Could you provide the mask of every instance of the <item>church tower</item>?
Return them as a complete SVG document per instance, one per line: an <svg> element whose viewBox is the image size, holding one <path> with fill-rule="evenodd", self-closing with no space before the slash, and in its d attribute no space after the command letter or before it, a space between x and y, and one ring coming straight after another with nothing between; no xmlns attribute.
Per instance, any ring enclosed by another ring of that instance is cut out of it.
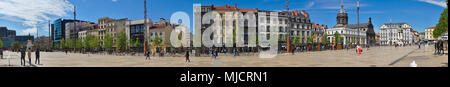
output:
<svg viewBox="0 0 450 87"><path fill-rule="evenodd" d="M341 0L341 8L337 15L337 23L335 27L345 27L348 23L348 14L345 10L344 7L343 0Z"/></svg>

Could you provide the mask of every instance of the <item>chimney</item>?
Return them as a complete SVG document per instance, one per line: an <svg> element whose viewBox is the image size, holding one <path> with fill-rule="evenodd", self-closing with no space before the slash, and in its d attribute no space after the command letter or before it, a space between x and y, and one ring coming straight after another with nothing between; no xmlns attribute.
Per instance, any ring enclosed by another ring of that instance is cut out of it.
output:
<svg viewBox="0 0 450 87"><path fill-rule="evenodd" d="M371 25L372 21L371 22L372 18L370 16L369 18L369 22Z"/></svg>
<svg viewBox="0 0 450 87"><path fill-rule="evenodd" d="M233 8L237 8L237 3L235 3L235 7Z"/></svg>

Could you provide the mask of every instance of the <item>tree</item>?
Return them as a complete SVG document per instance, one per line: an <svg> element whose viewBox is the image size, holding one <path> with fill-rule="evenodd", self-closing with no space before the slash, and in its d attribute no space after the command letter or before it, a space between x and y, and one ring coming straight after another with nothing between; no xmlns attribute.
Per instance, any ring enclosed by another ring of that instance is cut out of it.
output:
<svg viewBox="0 0 450 87"><path fill-rule="evenodd" d="M153 45L157 47L162 45L162 39L158 36L156 34L156 36L152 42Z"/></svg>
<svg viewBox="0 0 450 87"><path fill-rule="evenodd" d="M70 38L65 41L67 42L65 42L67 47L65 48L74 48L74 40L71 38Z"/></svg>
<svg viewBox="0 0 450 87"><path fill-rule="evenodd" d="M294 36L293 40L293 44L296 45L300 44L300 37L298 36Z"/></svg>
<svg viewBox="0 0 450 87"><path fill-rule="evenodd" d="M82 48L83 48L83 42L80 36L76 41L76 47L77 49Z"/></svg>
<svg viewBox="0 0 450 87"><path fill-rule="evenodd" d="M119 32L119 33L117 37L116 46L121 49L127 46L127 37L125 32L123 31Z"/></svg>
<svg viewBox="0 0 450 87"><path fill-rule="evenodd" d="M12 46L13 49L17 49L21 48L21 46L20 42L16 41L14 41L11 46Z"/></svg>
<svg viewBox="0 0 450 87"><path fill-rule="evenodd" d="M0 38L0 48L3 48L3 42Z"/></svg>
<svg viewBox="0 0 450 87"><path fill-rule="evenodd" d="M322 42L321 40L322 45L324 45L329 44L328 35L325 33L322 38Z"/></svg>
<svg viewBox="0 0 450 87"><path fill-rule="evenodd" d="M314 44L314 36L312 35L307 39L307 43L310 44Z"/></svg>
<svg viewBox="0 0 450 87"><path fill-rule="evenodd" d="M92 49L92 46L90 42L92 38L92 36L90 35L86 35L86 36L83 40L83 48L87 49L88 51L91 47Z"/></svg>
<svg viewBox="0 0 450 87"><path fill-rule="evenodd" d="M141 45L139 39L140 38L136 38L136 39L133 45L136 47L140 47Z"/></svg>
<svg viewBox="0 0 450 87"><path fill-rule="evenodd" d="M334 35L336 43L342 43L342 39L344 38L342 38L340 33L338 32L337 31Z"/></svg>
<svg viewBox="0 0 450 87"><path fill-rule="evenodd" d="M66 48L66 42L64 38L60 41L60 48Z"/></svg>
<svg viewBox="0 0 450 87"><path fill-rule="evenodd" d="M106 34L105 37L104 41L103 39L104 43L104 47L107 48L112 48L113 46L113 39L111 35L110 34Z"/></svg>
<svg viewBox="0 0 450 87"><path fill-rule="evenodd" d="M447 6L441 14L441 18L440 16L439 22L436 26L436 28L433 32L433 37L435 38L439 38L443 33L448 32L448 8ZM448 2L448 0L447 0L447 4Z"/></svg>
<svg viewBox="0 0 450 87"><path fill-rule="evenodd" d="M100 47L99 38L98 36L91 36L90 39L90 43L89 43L92 48L99 48Z"/></svg>

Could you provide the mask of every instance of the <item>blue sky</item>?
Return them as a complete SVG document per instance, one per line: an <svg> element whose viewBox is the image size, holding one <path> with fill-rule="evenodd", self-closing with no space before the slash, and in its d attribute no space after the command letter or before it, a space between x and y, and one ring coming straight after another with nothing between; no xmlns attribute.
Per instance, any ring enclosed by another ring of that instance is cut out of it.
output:
<svg viewBox="0 0 450 87"><path fill-rule="evenodd" d="M16 30L18 35L24 35L29 33L34 34L35 30L39 28L39 35L48 35L47 21L60 18L73 19L73 13L72 6L77 6L77 19L96 22L99 17L124 18L128 18L132 20L143 19L143 0L0 0L0 26L6 26L10 29ZM360 22L368 22L368 18L372 17L375 27L374 27L377 32L380 25L387 22L407 22L413 25L414 29L418 31L423 32L425 28L433 26L438 23L438 21L440 14L446 6L446 4L441 2L445 0L361 0ZM264 10L284 10L285 8L286 0L148 0L149 17L154 21L164 18L169 19L172 14L178 11L189 13L192 21L192 7L194 3L205 5L209 5L213 4L216 6L228 4L233 6L236 2L239 8L256 8ZM290 0L290 8L292 9L305 10L310 13L312 22L327 25L332 28L336 23L336 14L340 6L340 0ZM356 0L344 0L345 9L349 14L349 23L353 24L357 22L356 15ZM15 8L10 8L2 5L8 5Z"/></svg>

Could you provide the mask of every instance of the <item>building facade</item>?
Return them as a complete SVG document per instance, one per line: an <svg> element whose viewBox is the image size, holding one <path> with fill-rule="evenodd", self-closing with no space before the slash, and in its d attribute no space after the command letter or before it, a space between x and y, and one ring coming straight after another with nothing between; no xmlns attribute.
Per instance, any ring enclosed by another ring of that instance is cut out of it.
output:
<svg viewBox="0 0 450 87"><path fill-rule="evenodd" d="M413 34L414 29L413 29L411 24L405 23L386 23L382 25L381 25L380 29L381 39L381 44L384 45L396 45L394 44L404 45L413 44L414 42L414 32Z"/></svg>
<svg viewBox="0 0 450 87"><path fill-rule="evenodd" d="M199 15L202 17L208 13L209 12L215 12L219 13L222 19L221 21L222 21L220 25L225 25L226 20L225 17L227 12L233 14L240 13L244 15L248 13L254 13L251 15L254 15L256 19L254 20L258 21L260 20L257 13L258 13L258 9L254 9L240 8L237 7L237 4L234 5L236 6L230 6L226 4L227 5L221 6L216 6L212 5L208 6L205 6L193 7L201 10L196 14ZM248 37L250 36L254 33L250 33L249 31L257 31L258 33L258 29L256 28L251 28L249 23L248 21L250 20L244 20L243 31L245 32L236 32L244 35L240 41L242 41L243 39L244 46L242 50L249 50L252 48L247 45L252 42L248 41L252 38ZM224 44L221 46L225 47L225 44L223 43L228 43L225 38L230 37L225 34L225 32L229 30L225 30L225 29L229 29L231 28L226 28L226 26L220 26L222 30L219 31L214 33L215 34L212 35L217 36L218 40L214 43L220 43ZM201 27L201 32L203 32L209 27L213 27L212 24L202 24ZM233 19L233 27L230 29L237 30L238 25L239 24L237 19ZM264 24L258 25L258 24L254 27L259 26L265 26L270 25L269 22L268 24ZM267 18L268 19L270 20L270 17ZM270 16L270 14L265 14L268 15ZM265 20L267 19L262 19ZM253 29L255 30L250 30Z"/></svg>
<svg viewBox="0 0 450 87"><path fill-rule="evenodd" d="M152 23L153 24L151 19L147 19L147 27L149 28L145 28L144 19L140 20L136 20L132 21L131 20L127 22L126 27L127 25L126 30L126 32L128 40L130 40L134 41L139 40L140 43L143 44L144 44L145 36L145 29L150 29L152 27ZM131 46L131 44L127 44L130 46Z"/></svg>
<svg viewBox="0 0 450 87"><path fill-rule="evenodd" d="M54 46L55 45L56 45L60 43L62 39L65 39L66 37L66 25L69 24L73 23L73 22L77 21L79 22L78 20L64 19L58 19L56 20L55 20L51 26L51 38Z"/></svg>
<svg viewBox="0 0 450 87"><path fill-rule="evenodd" d="M92 25L96 23L84 21L75 21L77 22L68 23L64 26L66 26L65 29L66 27L65 32L65 37L66 41L68 39L74 39L78 38L78 32L82 31L81 27L87 25Z"/></svg>
<svg viewBox="0 0 450 87"><path fill-rule="evenodd" d="M104 35L105 37L107 33L113 37L113 43L114 45L117 41L117 37L120 32L126 32L127 25L126 24L128 23L128 19L127 18L119 19L113 19L108 17L105 17L98 19L99 35L100 41L101 39L100 44L103 45L104 43Z"/></svg>
<svg viewBox="0 0 450 87"><path fill-rule="evenodd" d="M426 28L425 31L425 40L428 41L434 41L435 39L433 36L434 29L437 27L428 27L430 28Z"/></svg>
<svg viewBox="0 0 450 87"><path fill-rule="evenodd" d="M345 11L344 6L345 5L341 4L341 8L338 13L336 19L337 17L337 23L333 28L325 30L328 36L328 38L330 43L335 43L337 37L334 37L334 34L338 33L341 34L341 38L343 38L342 44L344 45L351 44L356 44L367 45L367 31L373 30L373 25L371 25L371 21L369 18L369 23L364 23L357 25L359 24L348 24L348 13ZM375 40L375 36L374 34L373 40ZM369 28L372 26L372 29Z"/></svg>

